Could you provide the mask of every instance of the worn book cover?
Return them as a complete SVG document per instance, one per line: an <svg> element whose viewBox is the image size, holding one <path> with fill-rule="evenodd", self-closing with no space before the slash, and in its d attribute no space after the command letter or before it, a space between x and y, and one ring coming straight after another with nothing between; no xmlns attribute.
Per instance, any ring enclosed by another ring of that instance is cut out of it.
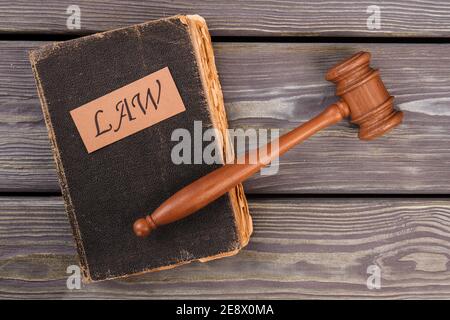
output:
<svg viewBox="0 0 450 320"><path fill-rule="evenodd" d="M135 236L132 227L135 220L153 211L166 199L183 187L222 165L218 163L214 164L174 163L170 153L179 141L173 141L172 134L177 128L194 135L195 123L201 123L202 129L215 128L222 133L216 141L223 156L233 150L226 137L227 121L209 33L205 21L199 15L172 17L46 46L30 52L30 58L53 151L63 196L79 254L81 268L86 282L103 280L150 271L166 269L197 260L205 261L235 254L247 244L252 230L252 224L242 186L238 186L200 211L182 220L160 228L144 239Z"/></svg>

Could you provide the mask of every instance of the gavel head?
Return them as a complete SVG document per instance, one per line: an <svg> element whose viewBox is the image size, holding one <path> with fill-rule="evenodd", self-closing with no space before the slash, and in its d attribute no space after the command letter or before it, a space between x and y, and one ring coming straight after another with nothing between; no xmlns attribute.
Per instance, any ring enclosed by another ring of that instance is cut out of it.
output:
<svg viewBox="0 0 450 320"><path fill-rule="evenodd" d="M359 138L363 140L370 140L382 135L389 130L401 123L403 117L403 113L395 110L393 106L394 97L390 96L385 87L380 77L378 70L375 70L370 67L370 53L366 52L359 52L348 59L334 66L327 72L326 79L335 83L337 87L335 92L349 108L352 123L359 125Z"/></svg>

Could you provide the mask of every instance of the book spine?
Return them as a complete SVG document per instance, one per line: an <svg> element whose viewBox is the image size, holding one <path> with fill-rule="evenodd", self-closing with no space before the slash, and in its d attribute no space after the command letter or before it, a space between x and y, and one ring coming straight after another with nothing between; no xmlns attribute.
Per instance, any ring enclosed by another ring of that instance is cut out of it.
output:
<svg viewBox="0 0 450 320"><path fill-rule="evenodd" d="M57 173L66 210L72 229L78 254L81 272L83 277L83 282L88 283L92 281L89 270L80 232L73 204L70 195L69 189L62 162L54 130L52 125L47 103L36 66L39 60L39 49L29 53L29 57L35 79L36 86L48 133L49 139L51 142L52 153L56 164ZM42 50L52 50L46 48Z"/></svg>

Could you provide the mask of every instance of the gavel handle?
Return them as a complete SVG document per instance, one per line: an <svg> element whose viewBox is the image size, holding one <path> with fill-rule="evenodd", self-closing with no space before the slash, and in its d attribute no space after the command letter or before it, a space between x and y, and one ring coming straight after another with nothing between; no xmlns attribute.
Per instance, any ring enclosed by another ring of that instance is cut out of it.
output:
<svg viewBox="0 0 450 320"><path fill-rule="evenodd" d="M232 164L226 164L220 168L213 171L190 184L177 192L164 202L150 215L145 218L145 222L141 219L137 220L134 227L135 233L139 236L146 236L151 230L163 225L168 224L186 217L204 207L224 194L238 184L242 182L268 164L274 159L322 129L340 122L344 118L348 117L349 113L348 107L342 100L327 107L324 111L314 118L280 137L277 148L272 147L272 142L262 148L268 148L263 152L259 152L259 149L251 151L244 155L244 159ZM144 233L140 232L141 227L138 223L147 223L148 233ZM250 163L249 159L258 159L254 163Z"/></svg>

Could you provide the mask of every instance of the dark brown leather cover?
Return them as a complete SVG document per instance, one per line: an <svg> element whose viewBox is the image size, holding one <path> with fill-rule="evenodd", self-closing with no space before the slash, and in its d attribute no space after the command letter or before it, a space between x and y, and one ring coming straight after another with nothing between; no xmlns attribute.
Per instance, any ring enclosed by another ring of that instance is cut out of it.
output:
<svg viewBox="0 0 450 320"><path fill-rule="evenodd" d="M30 56L58 170L62 190L77 245L85 281L96 281L179 265L193 260L214 258L234 253L245 244L240 238L234 210L228 194L224 196L190 217L159 229L146 239L137 238L133 232L132 225L135 220L151 212L170 196L182 187L221 165L174 165L171 160L171 149L177 142L171 142L172 131L177 128L185 128L193 135L194 121L202 121L204 129L213 126L210 109L202 84L200 70L193 47L189 26L179 16L50 45L31 52ZM167 66L170 70L187 110L92 153L88 154L69 114L71 110Z"/></svg>

